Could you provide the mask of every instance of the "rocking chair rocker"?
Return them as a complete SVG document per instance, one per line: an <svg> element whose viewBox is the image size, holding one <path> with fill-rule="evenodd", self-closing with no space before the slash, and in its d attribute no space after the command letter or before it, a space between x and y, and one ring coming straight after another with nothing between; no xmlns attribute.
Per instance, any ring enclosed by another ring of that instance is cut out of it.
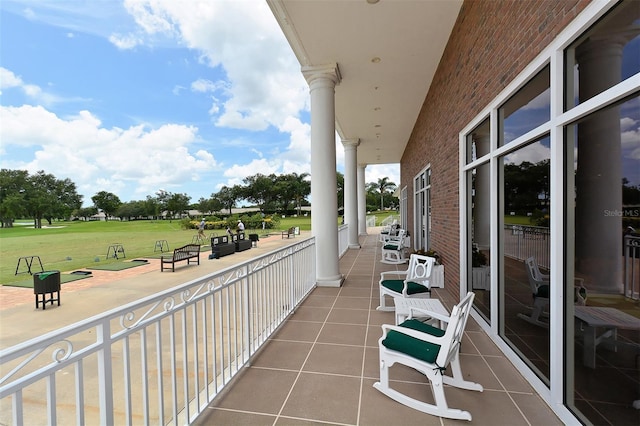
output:
<svg viewBox="0 0 640 426"><path fill-rule="evenodd" d="M374 387L391 398L407 406L425 413L446 418L472 421L470 412L448 407L444 391L445 384L467 390L484 391L481 384L464 380L459 360L459 349L475 293L469 292L461 302L453 308L451 315L447 317L434 313L428 313L432 317L448 323L445 331L411 318L397 326L383 324L383 335L379 340L380 366L380 381L375 383ZM435 404L419 401L389 387L389 368L396 362L418 370L430 380ZM450 366L452 376L444 374L445 369Z"/></svg>

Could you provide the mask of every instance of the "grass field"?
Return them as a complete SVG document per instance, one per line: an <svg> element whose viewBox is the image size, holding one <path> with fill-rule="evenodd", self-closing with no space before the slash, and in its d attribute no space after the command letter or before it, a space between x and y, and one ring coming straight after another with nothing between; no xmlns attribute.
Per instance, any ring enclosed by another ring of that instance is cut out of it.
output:
<svg viewBox="0 0 640 426"><path fill-rule="evenodd" d="M15 274L19 258L25 256L39 256L45 270L71 271L108 263L121 262L122 259L106 258L109 246L115 243L123 244L127 260L144 257L161 256L160 250L154 251L156 241L167 240L170 250L192 242L193 237L197 234L197 230L182 230L178 220L150 221L143 220L122 222L118 221L91 221L55 222L49 227L34 230L32 221L18 221L13 228L0 229L0 284L23 281L30 276L23 273ZM292 227L298 227L302 230L311 230L311 217L288 217L282 218L279 227L270 231L247 229L245 233L257 233L263 237L270 232L280 235L280 231ZM393 212L376 213L378 223ZM212 233L223 234L223 230L209 230L204 233L208 236ZM26 271L22 261L19 272ZM40 270L36 260L34 272Z"/></svg>

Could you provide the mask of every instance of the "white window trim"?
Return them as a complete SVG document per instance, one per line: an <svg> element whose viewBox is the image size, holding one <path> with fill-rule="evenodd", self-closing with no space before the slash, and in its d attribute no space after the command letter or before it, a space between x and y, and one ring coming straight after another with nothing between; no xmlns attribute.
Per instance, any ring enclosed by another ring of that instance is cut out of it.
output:
<svg viewBox="0 0 640 426"><path fill-rule="evenodd" d="M459 133L459 204L461 222L460 231L460 295L467 292L467 254L468 240L467 193L468 189L466 177L467 171L489 162L491 169L491 219L498 217L497 189L498 181L497 161L500 156L544 135L549 133L551 162L550 179L551 221L551 280L557 282L564 282L564 253L564 167L562 159L564 154L563 132L564 126L638 91L640 87L640 75L636 75L597 95L566 112L562 112L563 104L563 91L564 49L601 17L617 4L618 0L596 0L589 5L484 109ZM564 337L563 286L552 286L550 314L551 324L555 324L551 333L550 352L550 389L546 386L499 336L497 279L498 252L492 249L491 270L491 326L476 311L471 312L474 318L565 424L581 424L564 404ZM547 64L550 64L550 120L503 146L497 147L497 109ZM467 164L467 135L487 117L491 116L491 136L490 153ZM497 222L491 220L491 247L498 247Z"/></svg>

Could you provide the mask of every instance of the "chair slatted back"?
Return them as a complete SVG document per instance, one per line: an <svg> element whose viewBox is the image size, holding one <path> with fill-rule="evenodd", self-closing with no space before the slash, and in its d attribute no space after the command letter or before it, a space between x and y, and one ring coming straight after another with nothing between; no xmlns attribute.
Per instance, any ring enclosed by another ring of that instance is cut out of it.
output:
<svg viewBox="0 0 640 426"><path fill-rule="evenodd" d="M538 267L535 257L532 256L526 259L525 262L526 267L529 281L533 294L537 294L539 286L545 284L549 284L544 278Z"/></svg>
<svg viewBox="0 0 640 426"><path fill-rule="evenodd" d="M459 351L467 321L472 307L475 294L469 291L466 296L458 304L453 307L443 340L445 342L441 347L436 360L436 364L442 367L446 367Z"/></svg>
<svg viewBox="0 0 640 426"><path fill-rule="evenodd" d="M416 282L429 288L429 283L434 263L435 265L435 258L427 256L415 254L410 254L409 264L407 272L406 281Z"/></svg>

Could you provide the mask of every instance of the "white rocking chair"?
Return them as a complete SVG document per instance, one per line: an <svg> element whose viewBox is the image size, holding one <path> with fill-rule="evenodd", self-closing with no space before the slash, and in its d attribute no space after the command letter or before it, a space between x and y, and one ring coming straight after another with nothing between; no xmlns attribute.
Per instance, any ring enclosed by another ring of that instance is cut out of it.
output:
<svg viewBox="0 0 640 426"><path fill-rule="evenodd" d="M402 229L399 229L396 236L389 236L384 239L382 249L382 258L380 262L388 264L401 264L406 263L407 260L404 253L407 247L406 240L406 230Z"/></svg>
<svg viewBox="0 0 640 426"><path fill-rule="evenodd" d="M472 421L470 412L448 407L444 391L445 384L467 390L484 391L481 384L464 380L459 360L459 349L475 293L469 292L461 302L454 307L449 318L435 313L428 313L432 317L448 323L445 331L414 319L409 319L398 326L383 324L383 335L379 340L380 366L380 381L375 383L374 387L386 395L402 404L425 413L446 418ZM418 370L430 380L435 405L412 398L389 387L389 370L396 362ZM451 367L451 376L444 374L445 369Z"/></svg>
<svg viewBox="0 0 640 426"><path fill-rule="evenodd" d="M409 260L409 265L407 271L388 271L382 272L379 283L380 299L380 303L376 310L385 311L394 311L396 307L387 306L385 296L406 298L415 297L430 298L430 279L435 259L431 257L415 254L411 254Z"/></svg>
<svg viewBox="0 0 640 426"><path fill-rule="evenodd" d="M549 275L543 274L541 273L534 257L529 257L525 262L525 266L527 271L529 282L531 288L533 299L533 309L530 315L527 315L520 313L517 316L522 319L533 324L546 328L548 328L549 324L541 319L544 315L543 310L549 306Z"/></svg>

